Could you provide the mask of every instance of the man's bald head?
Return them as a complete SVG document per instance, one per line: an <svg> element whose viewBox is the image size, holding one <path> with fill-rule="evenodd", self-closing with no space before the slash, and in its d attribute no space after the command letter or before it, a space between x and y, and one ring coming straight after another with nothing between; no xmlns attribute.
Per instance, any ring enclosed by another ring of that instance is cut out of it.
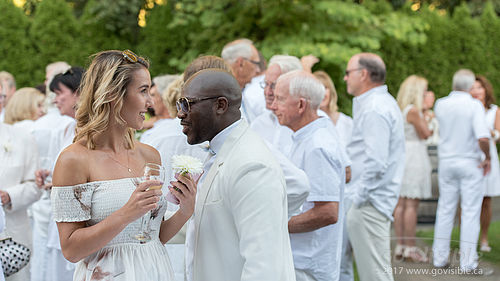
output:
<svg viewBox="0 0 500 281"><path fill-rule="evenodd" d="M185 83L183 90L186 96L192 96L193 93L206 97L225 97L229 102L229 107L239 109L241 102L241 90L238 83L232 74L225 70L221 69L204 69L191 76Z"/></svg>
<svg viewBox="0 0 500 281"><path fill-rule="evenodd" d="M240 87L233 75L226 71L221 69L204 69L191 76L184 84L182 91L182 96L186 99L181 99L179 103L184 102L184 106L178 105L183 109L178 111L178 117L181 121L183 128L183 132L187 137L188 144L194 144L212 140L217 134L241 118L241 114L239 109L241 104L241 92Z"/></svg>
<svg viewBox="0 0 500 281"><path fill-rule="evenodd" d="M375 54L371 53L361 53L354 56L353 55L353 59L357 60L359 67L367 69L370 74L370 78L373 83L377 83L384 84L386 76L386 67L381 57Z"/></svg>

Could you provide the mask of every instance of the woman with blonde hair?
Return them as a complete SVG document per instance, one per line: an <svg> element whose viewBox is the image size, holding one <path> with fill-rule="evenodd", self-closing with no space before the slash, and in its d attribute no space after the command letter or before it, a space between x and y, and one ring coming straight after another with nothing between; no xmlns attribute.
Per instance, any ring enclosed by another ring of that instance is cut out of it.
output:
<svg viewBox="0 0 500 281"><path fill-rule="evenodd" d="M167 204L161 190L152 188L164 184L157 180L145 180L136 185L136 179L143 177L143 169L147 163L161 165L160 155L153 147L134 141L134 131L142 128L147 110L151 105L149 63L129 50L123 51L112 50L96 53L84 76L80 89L80 100L76 115L77 124L74 142L61 153L54 169L52 190L53 216L57 223L62 251L66 259L77 263L73 280L97 280L101 279L126 280L173 280L173 274L167 252L163 245L177 233L193 213L196 185L190 175L177 177L177 182L170 182L175 188L168 188L180 201L180 209L167 220L162 220ZM151 218L151 242L140 241L134 238L141 227L141 217L151 210L155 210L155 216Z"/></svg>
<svg viewBox="0 0 500 281"><path fill-rule="evenodd" d="M497 105L494 104L495 102L493 87L486 77L480 75L476 75L476 80L471 89L470 94L481 102L485 108L487 125L491 133L490 143L491 171L487 174L485 179L486 189L482 204L481 216L480 220L481 224L480 251L485 252L490 252L491 248L488 242L488 231L492 215L491 199L495 196L500 196L500 170L496 145L500 140L500 112Z"/></svg>
<svg viewBox="0 0 500 281"><path fill-rule="evenodd" d="M345 147L349 144L351 140L352 130L353 123L352 118L343 113L338 111L338 96L333 82L330 77L326 72L322 71L316 71L312 74L326 87L326 93L324 98L320 105L320 109L326 113L330 118L333 122L341 138Z"/></svg>
<svg viewBox="0 0 500 281"><path fill-rule="evenodd" d="M5 123L12 124L16 127L24 129L31 134L35 126L33 122L45 114L43 104L45 96L41 92L34 88L22 88L17 90L11 98L5 109Z"/></svg>
<svg viewBox="0 0 500 281"><path fill-rule="evenodd" d="M429 130L423 115L423 101L424 95L427 90L428 83L426 79L415 75L411 75L403 81L398 92L397 99L398 104L403 113L405 134L405 168L398 202L394 212L394 224L397 241L397 245L395 251L396 257L415 262L427 262L428 258L423 251L415 246L415 237L417 218L417 211L420 199L431 197L431 166L425 141L433 133Z"/></svg>

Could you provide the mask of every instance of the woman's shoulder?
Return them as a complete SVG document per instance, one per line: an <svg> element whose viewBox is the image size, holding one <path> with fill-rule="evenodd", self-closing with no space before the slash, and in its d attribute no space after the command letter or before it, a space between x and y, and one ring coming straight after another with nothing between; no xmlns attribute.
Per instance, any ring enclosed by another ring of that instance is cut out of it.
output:
<svg viewBox="0 0 500 281"><path fill-rule="evenodd" d="M68 146L60 153L55 166L53 176L53 182L54 186L71 186L88 182L89 176L89 152L87 147L82 142L77 142Z"/></svg>
<svg viewBox="0 0 500 281"><path fill-rule="evenodd" d="M139 153L144 159L146 163L156 163L160 164L161 162L161 158L159 152L153 147L147 144L142 143L140 142L136 142L135 145L136 149Z"/></svg>

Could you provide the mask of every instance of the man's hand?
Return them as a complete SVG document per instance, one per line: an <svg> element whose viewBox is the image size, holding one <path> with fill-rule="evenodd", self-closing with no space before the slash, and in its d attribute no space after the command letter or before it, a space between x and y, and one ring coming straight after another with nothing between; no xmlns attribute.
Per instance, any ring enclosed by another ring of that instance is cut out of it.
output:
<svg viewBox="0 0 500 281"><path fill-rule="evenodd" d="M485 175L489 173L491 169L491 162L489 158L486 159L480 163L479 167L483 169L483 175Z"/></svg>
<svg viewBox="0 0 500 281"><path fill-rule="evenodd" d="M0 196L2 204L5 206L9 204L10 204L11 200L9 194L7 192L0 190Z"/></svg>
<svg viewBox="0 0 500 281"><path fill-rule="evenodd" d="M303 56L301 59L301 63L303 67L304 71L311 72L312 72L312 68L315 64L319 62L319 59L313 55L311 54L309 55Z"/></svg>
<svg viewBox="0 0 500 281"><path fill-rule="evenodd" d="M40 169L35 171L35 182L38 188L46 190L50 190L52 187L52 182L46 182L46 178L52 173L48 170Z"/></svg>

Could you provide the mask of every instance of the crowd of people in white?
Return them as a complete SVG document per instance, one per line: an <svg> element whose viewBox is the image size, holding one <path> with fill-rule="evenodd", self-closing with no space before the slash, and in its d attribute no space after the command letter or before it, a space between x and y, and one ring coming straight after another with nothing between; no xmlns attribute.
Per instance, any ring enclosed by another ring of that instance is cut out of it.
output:
<svg viewBox="0 0 500 281"><path fill-rule="evenodd" d="M449 265L451 233L460 201L460 267L467 272L478 267L477 243L482 251L489 252L488 229L492 215L491 197L500 195L500 170L496 143L500 138L500 116L489 80L466 69L458 70L453 76L451 93L436 102L425 78L413 74L403 81L395 98L387 91L385 63L377 54L357 53L347 63L344 79L348 93L353 96L352 118L338 111L336 88L325 71L311 71L318 58L275 55L267 62L249 39L239 39L225 45L220 56L202 56L194 60L181 75L167 75L150 78L148 61L130 51L104 51L95 55L87 70L60 61L47 65L44 86L16 89L15 78L5 71L0 72L0 209L0 238L9 238L31 249L31 259L28 265L5 279L22 281L121 280L232 281L236 280L303 281L353 280L353 258L356 263L360 280L394 280L388 270L394 257L413 262L432 262L436 268ZM419 200L431 198L431 165L427 151L428 143L438 145L439 164L438 171L439 193L432 255L416 247L415 240ZM175 155L190 155L204 161L204 173L198 181L190 175L173 175L171 159ZM160 163L166 168L168 180L160 191L150 188L160 183L150 180L137 185L131 179L141 176L145 163ZM158 219L152 219L152 241L145 243L135 240L132 235L141 227L141 219L150 209L159 212ZM168 193L174 194L180 204L167 203L163 198ZM396 240L395 250L391 253L391 240ZM396 233L391 239L391 223Z"/></svg>

